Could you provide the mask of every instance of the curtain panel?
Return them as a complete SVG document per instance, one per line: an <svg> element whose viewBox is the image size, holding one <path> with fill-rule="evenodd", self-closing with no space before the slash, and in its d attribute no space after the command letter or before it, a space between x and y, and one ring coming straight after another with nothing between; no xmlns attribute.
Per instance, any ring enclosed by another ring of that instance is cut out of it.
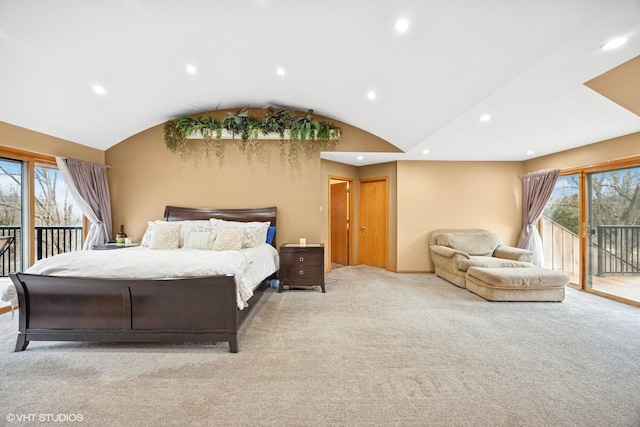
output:
<svg viewBox="0 0 640 427"><path fill-rule="evenodd" d="M552 170L542 170L525 175L522 179L523 197L522 218L523 226L518 243L517 247L533 251L533 264L544 267L544 257L541 237L535 224L541 216L554 188L560 172L559 168Z"/></svg>
<svg viewBox="0 0 640 427"><path fill-rule="evenodd" d="M72 196L82 212L91 223L87 236L83 245L83 249L92 249L93 245L106 243L112 234L112 226L110 196L107 182L106 165L89 162L81 160L56 157L56 161Z"/></svg>

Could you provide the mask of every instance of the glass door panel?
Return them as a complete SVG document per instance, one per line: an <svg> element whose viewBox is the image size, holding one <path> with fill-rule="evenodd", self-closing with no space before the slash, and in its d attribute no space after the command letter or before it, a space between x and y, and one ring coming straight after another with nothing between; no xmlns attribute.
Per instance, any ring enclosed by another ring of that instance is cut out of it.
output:
<svg viewBox="0 0 640 427"><path fill-rule="evenodd" d="M635 167L587 174L587 226L588 230L587 241L587 258L588 262L586 288L635 301L640 301L640 261L639 257L640 239L640 167Z"/></svg>
<svg viewBox="0 0 640 427"><path fill-rule="evenodd" d="M23 256L22 237L22 221L23 213L22 209L23 177L23 171L22 162L3 158L0 158L0 236L9 237L9 239L3 239L0 243L0 276L8 276L9 273L15 271L22 271Z"/></svg>
<svg viewBox="0 0 640 427"><path fill-rule="evenodd" d="M540 232L543 243L544 259L545 267L558 271L562 271L570 276L570 283L579 286L580 280L580 238L579 234L580 226L579 217L580 213L579 198L579 174L559 176L551 196L546 206L540 221Z"/></svg>
<svg viewBox="0 0 640 427"><path fill-rule="evenodd" d="M55 168L36 165L35 170L35 195L35 228L34 242L36 250L36 259L46 258L57 254L81 249L83 241L82 214L65 185L61 172Z"/></svg>

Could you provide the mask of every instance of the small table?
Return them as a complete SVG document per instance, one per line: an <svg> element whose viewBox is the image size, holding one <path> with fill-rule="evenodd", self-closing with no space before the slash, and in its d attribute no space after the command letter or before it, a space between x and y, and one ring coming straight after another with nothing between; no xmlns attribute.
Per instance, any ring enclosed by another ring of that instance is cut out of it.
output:
<svg viewBox="0 0 640 427"><path fill-rule="evenodd" d="M93 245L92 248L94 250L106 250L121 249L126 248L135 247L139 246L139 243L133 243L128 245L124 244L110 243L107 243L103 244Z"/></svg>
<svg viewBox="0 0 640 427"><path fill-rule="evenodd" d="M296 244L284 244L280 246L280 283L277 292L281 292L285 284L289 285L289 289L293 286L299 286L320 285L323 294L325 293L324 272L324 249L323 244L308 244L304 245Z"/></svg>

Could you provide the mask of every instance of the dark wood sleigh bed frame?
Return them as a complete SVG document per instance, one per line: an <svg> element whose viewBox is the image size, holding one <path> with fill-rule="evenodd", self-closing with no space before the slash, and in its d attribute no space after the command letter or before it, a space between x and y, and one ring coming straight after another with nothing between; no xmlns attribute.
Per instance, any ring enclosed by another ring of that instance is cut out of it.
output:
<svg viewBox="0 0 640 427"><path fill-rule="evenodd" d="M237 333L243 322L255 307L267 288L269 277L264 279L254 291L254 295L247 301L248 306L242 310L237 308L235 277L230 275L169 279L103 279L87 277L67 277L13 273L9 275L17 289L19 305L19 330L15 351L25 350L30 341L149 342L229 342L230 353L238 352ZM270 221L272 226L276 225L276 207L249 209L198 209L166 206L164 218L169 221L216 218L234 221Z"/></svg>

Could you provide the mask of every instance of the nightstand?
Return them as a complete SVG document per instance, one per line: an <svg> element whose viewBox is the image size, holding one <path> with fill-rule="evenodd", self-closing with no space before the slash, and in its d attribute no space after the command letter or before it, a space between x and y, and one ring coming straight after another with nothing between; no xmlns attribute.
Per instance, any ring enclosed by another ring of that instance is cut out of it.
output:
<svg viewBox="0 0 640 427"><path fill-rule="evenodd" d="M280 282L278 292L281 292L285 284L291 288L293 286L300 286L319 285L323 293L325 293L324 275L324 248L323 244L307 244L303 246L296 244L285 244L280 246Z"/></svg>

